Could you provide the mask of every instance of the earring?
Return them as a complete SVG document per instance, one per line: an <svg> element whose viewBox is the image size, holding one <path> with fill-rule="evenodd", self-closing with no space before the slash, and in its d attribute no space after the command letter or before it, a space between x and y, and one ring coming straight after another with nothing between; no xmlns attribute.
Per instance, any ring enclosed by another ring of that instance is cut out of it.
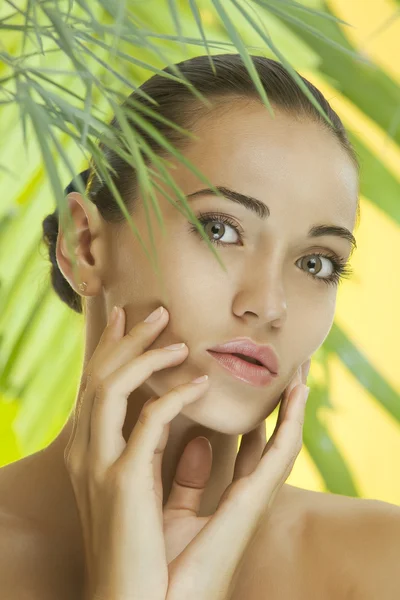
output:
<svg viewBox="0 0 400 600"><path fill-rule="evenodd" d="M81 282L83 283L79 283L78 287L81 292L85 292L87 287L87 283L85 282Z"/></svg>

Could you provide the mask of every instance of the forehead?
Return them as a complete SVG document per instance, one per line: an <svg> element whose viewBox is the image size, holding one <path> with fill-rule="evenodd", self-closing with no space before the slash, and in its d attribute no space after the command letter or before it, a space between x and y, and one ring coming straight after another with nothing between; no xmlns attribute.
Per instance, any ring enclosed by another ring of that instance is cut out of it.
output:
<svg viewBox="0 0 400 600"><path fill-rule="evenodd" d="M356 169L347 153L333 133L323 126L308 119L299 120L274 107L274 117L261 103L244 103L232 107L223 113L219 110L200 119L193 130L199 139L192 143L185 151L186 157L216 185L225 185L265 201L271 209L271 216L275 207L292 209L294 201L303 206L309 204L314 208L319 205L322 216L334 216L340 213L349 227L354 225L358 192L358 177ZM178 164L174 174L185 193L189 193L205 185L183 165Z"/></svg>

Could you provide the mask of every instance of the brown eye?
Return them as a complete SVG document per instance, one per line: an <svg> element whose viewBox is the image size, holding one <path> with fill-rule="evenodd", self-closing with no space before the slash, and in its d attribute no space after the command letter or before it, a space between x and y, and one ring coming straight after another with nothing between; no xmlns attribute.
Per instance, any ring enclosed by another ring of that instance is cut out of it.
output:
<svg viewBox="0 0 400 600"><path fill-rule="evenodd" d="M343 279L351 275L353 271L348 265L345 259L335 256L330 256L320 253L316 253L299 259L300 268L305 271L307 275L326 284L335 286ZM323 258L333 266L330 270L328 266L329 273L323 273L323 276L319 275L324 271L324 265Z"/></svg>
<svg viewBox="0 0 400 600"><path fill-rule="evenodd" d="M220 221L214 221L210 220L209 222L205 224L204 228L206 233L210 235L213 241L221 241L222 237L228 238L223 241L223 243L229 243L230 242L234 243L234 240L229 240L229 229L233 229L233 227Z"/></svg>
<svg viewBox="0 0 400 600"><path fill-rule="evenodd" d="M331 255L317 252L303 257L295 264L299 263L300 269L312 278L328 285L337 286L340 281L348 276L352 275L353 271L348 265L347 261L335 254ZM229 232L226 228L231 229L235 232L241 243L245 240L246 236L242 227L238 225L228 216L222 213L205 213L199 212L197 218L203 227L204 231L214 245L229 246L236 246L240 244L231 240L226 240L220 241L225 237L229 237ZM197 235L200 239L200 241L204 241L196 226L190 223L189 231Z"/></svg>
<svg viewBox="0 0 400 600"><path fill-rule="evenodd" d="M227 246L231 245L233 246L244 240L244 232L231 218L221 213L215 213L209 214L200 213L197 217L199 221L202 225L206 234L209 236L211 242L217 245ZM195 225L191 225L189 229L192 232L200 236L200 235ZM232 238L233 233L230 230L236 233L236 240Z"/></svg>
<svg viewBox="0 0 400 600"><path fill-rule="evenodd" d="M325 276L329 277L334 270L334 266L332 261L329 257L325 256L317 255L311 255L300 259L301 266L311 274L318 275L323 271L326 271L326 266L324 269L324 260L331 264L331 269L328 268L328 273L325 272Z"/></svg>

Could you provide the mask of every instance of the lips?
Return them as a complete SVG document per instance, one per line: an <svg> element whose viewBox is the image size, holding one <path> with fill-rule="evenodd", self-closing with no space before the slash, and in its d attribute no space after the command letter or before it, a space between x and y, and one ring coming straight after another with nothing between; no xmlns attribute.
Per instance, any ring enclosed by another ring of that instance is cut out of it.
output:
<svg viewBox="0 0 400 600"><path fill-rule="evenodd" d="M233 353L229 355L235 356L252 364L265 367L261 362L256 359L250 357L242 354L237 353Z"/></svg>
<svg viewBox="0 0 400 600"><path fill-rule="evenodd" d="M272 373L263 365L263 366L252 364L249 360L236 356L236 354L215 352L211 350L206 351L222 366L224 370L228 371L235 377L240 380L257 387L269 385L275 381L277 376Z"/></svg>
<svg viewBox="0 0 400 600"><path fill-rule="evenodd" d="M247 364L251 364L251 359L256 360L269 370L272 374L277 375L279 368L278 358L271 345L261 345L254 342L249 338L237 338L220 345L209 348L209 352L214 352L228 354L232 356L238 357L242 360L246 361Z"/></svg>

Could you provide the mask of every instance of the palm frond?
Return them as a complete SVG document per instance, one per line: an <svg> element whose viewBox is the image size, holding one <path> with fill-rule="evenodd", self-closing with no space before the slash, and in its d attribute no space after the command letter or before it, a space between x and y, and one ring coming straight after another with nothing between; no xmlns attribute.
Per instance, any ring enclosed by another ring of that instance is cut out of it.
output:
<svg viewBox="0 0 400 600"><path fill-rule="evenodd" d="M213 52L238 52L265 107L272 109L252 60L251 51L276 56L317 109L327 118L295 71L300 54L345 97L400 145L400 86L363 53L355 49L345 35L350 24L336 17L325 2L319 11L292 0L230 0L188 1L168 0L155 15L150 3L79 0L63 3L28 1L23 10L10 0L0 7L1 66L0 105L4 116L12 106L19 115L25 150L34 142L37 152L27 160L23 180L12 168L14 131L6 118L2 119L9 155L3 151L1 170L13 174L10 193L3 182L0 221L0 248L2 257L12 254L15 261L0 260L0 349L2 357L0 389L3 398L18 398L25 410L13 412L13 426L17 434L11 442L15 452L30 453L53 438L71 410L82 354L80 321L54 298L42 257L37 251L39 231L32 237L30 224L48 209L51 196L58 207L72 257L71 216L65 201L60 172L75 180L79 193L86 193L73 162L79 157L84 163L90 155L93 169L111 191L134 235L142 246L157 276L161 278L149 216L151 205L161 229L165 232L156 194L160 193L192 222L225 272L222 258L205 233L183 193L169 173L167 160L157 155L137 129L141 130L218 194L212 183L145 118L163 121L156 111L142 106L126 94L126 89L144 93L137 87L150 72L184 84L205 106L209 102L185 78L174 63L203 50L208 55L214 74ZM349 468L318 414L319 407L330 406L330 377L325 365L331 355L337 357L395 421L399 420L399 395L336 323L315 358L324 370L324 381L313 384L308 404L304 435L306 448L328 491L350 495L360 494ZM386 166L382 156L372 153L350 127L350 137L362 163L361 192L393 221L399 223L399 182ZM112 168L96 142L100 141L136 169L150 234L150 250L146 246L113 181ZM106 123L111 108L121 129L117 132ZM213 11L213 24L204 24L204 7ZM184 135L194 135L173 123L167 123ZM41 338L40 352L31 351ZM60 392L66 371L71 374ZM26 181L32 183L29 193L23 187ZM33 286L32 273L41 275ZM48 197L42 193L48 181ZM172 25L172 33L165 24L168 19ZM170 73L163 71L166 64L172 68ZM165 183L172 194L167 193L161 183Z"/></svg>

